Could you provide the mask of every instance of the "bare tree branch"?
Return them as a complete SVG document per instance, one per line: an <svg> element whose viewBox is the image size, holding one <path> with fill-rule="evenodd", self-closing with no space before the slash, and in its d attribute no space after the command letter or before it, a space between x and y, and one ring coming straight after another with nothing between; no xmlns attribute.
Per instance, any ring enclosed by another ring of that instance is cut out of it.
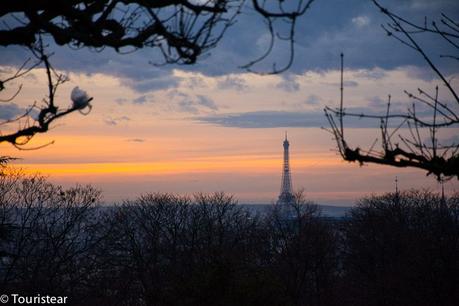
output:
<svg viewBox="0 0 459 306"><path fill-rule="evenodd" d="M60 110L55 101L55 97L58 87L67 81L67 77L55 71L49 61L49 54L47 54L42 40L40 38L37 43L29 48L37 61L31 67L24 69L26 63L11 77L7 78L6 82L23 76L40 65L44 66L46 73L48 92L47 98L43 99L45 105L40 107L35 103L22 114L12 119L7 120L1 123L2 125L14 123L18 123L20 127L18 130L8 133L0 135L0 142L9 142L17 148L26 149L25 147L34 135L47 132L54 121L69 114L78 110L80 111L84 108L89 107L93 98L88 98L86 102L81 105L76 105L75 103L66 109ZM42 145L35 148L43 147Z"/></svg>
<svg viewBox="0 0 459 306"><path fill-rule="evenodd" d="M295 32L298 18L302 16L308 11L315 0L275 1L252 0L252 4L255 11L261 15L265 19L270 37L270 40L263 54L257 58L242 66L243 69L262 75L278 74L286 71L292 66L295 53ZM271 54L277 41L281 42L286 42L288 46L288 55L284 64L278 67L277 62L274 61L271 69L261 71L255 67L262 62L266 61L267 57ZM282 23L288 26L287 34L283 36L276 32L275 23Z"/></svg>
<svg viewBox="0 0 459 306"><path fill-rule="evenodd" d="M459 119L455 111L443 103L439 102L439 89L437 85L433 97L420 89L420 96L406 92L409 97L414 101L411 109L405 114L390 114L390 95L388 100L386 114L359 114L345 112L343 105L343 95L341 95L340 107L336 109L325 107L325 114L331 127L330 131L335 139L340 153L343 159L352 162L357 162L361 164L372 163L404 168L409 167L424 169L428 174L434 174L438 180L449 179L455 177L459 178L459 143L444 145L439 144L438 131L442 128L456 128L459 124ZM375 151L374 147L378 140L376 139L367 151L357 147L353 148L349 146L344 136L343 120L345 116L380 120L381 140L381 149ZM431 109L432 115L431 120L418 116L415 102L419 102ZM401 119L400 123L393 131L389 131L389 119ZM421 129L427 129L430 135L428 140L432 144L428 145L421 135ZM399 131L402 126L408 130L410 136L405 136ZM396 142L392 139L397 131L401 144ZM341 87L344 82L341 77ZM343 65L340 72L343 73Z"/></svg>

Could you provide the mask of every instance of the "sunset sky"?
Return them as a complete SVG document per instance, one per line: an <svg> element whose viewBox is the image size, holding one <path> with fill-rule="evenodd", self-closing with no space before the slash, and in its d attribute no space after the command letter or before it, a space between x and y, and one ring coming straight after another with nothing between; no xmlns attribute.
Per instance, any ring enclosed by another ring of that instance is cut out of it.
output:
<svg viewBox="0 0 459 306"><path fill-rule="evenodd" d="M159 67L148 64L159 57L155 50L141 50L131 54L121 55L107 49L101 52L52 47L55 53L51 59L56 68L69 76L69 81L59 88L57 98L62 108L70 104L70 93L76 85L94 97L92 112L86 116L75 113L56 123L50 132L34 138L29 147L55 142L45 148L31 151L19 151L8 144L0 143L1 154L22 158L13 163L28 172L42 172L54 182L67 186L90 183L101 189L107 203L133 197L149 192L185 193L223 191L233 194L243 203L268 203L274 201L279 193L282 167L282 141L286 130L289 136L293 185L295 189L304 188L308 197L320 204L352 205L360 196L394 190L394 180L397 175L401 189L426 187L438 191L440 187L434 178L417 169L401 169L372 165L360 166L342 161L337 153L332 135L320 127L329 127L322 110L326 106L336 106L339 101L339 53L345 53L345 102L348 108L373 113L384 111L387 95L391 94L395 110L405 110L411 103L403 90L415 92L420 88L431 91L440 83L415 52L386 36L380 25L386 20L369 1L330 0L316 2L298 24L296 54L292 69L280 75L260 76L238 68L262 53L267 42L267 34L262 22L257 16L247 12L228 31L219 45L193 66L168 65ZM442 11L458 17L459 9L456 0L381 1L402 15L421 23L425 15L439 19ZM46 96L46 76L43 69L36 69L22 82L24 87L14 104L0 104L0 120L6 120L20 113L22 109ZM369 146L378 135L378 122L349 119L346 123L350 145ZM0 73L2 77L10 73L28 57L22 48L0 48ZM437 63L446 73L456 88L459 84L459 65L437 58L444 51L434 40L427 39L422 43L432 52ZM288 53L286 46L279 45L273 52L273 56L259 66L260 70L271 67L273 59L281 63ZM459 139L458 129L448 129L438 136L441 141ZM447 192L459 191L458 180L452 180L444 185ZM12 94L17 86L0 93L0 98ZM439 92L446 101L450 98L441 87Z"/></svg>

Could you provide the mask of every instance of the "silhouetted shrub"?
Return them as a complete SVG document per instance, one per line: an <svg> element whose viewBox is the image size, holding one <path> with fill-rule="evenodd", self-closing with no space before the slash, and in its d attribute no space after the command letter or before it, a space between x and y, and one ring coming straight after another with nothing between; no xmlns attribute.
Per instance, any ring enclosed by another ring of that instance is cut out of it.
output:
<svg viewBox="0 0 459 306"><path fill-rule="evenodd" d="M397 194L386 194L382 196L374 196L361 200L351 212L344 231L345 241L344 269L345 273L344 280L349 303L353 305L456 305L459 298L459 234L458 197L454 196L446 200L435 194L428 191L410 191Z"/></svg>
<svg viewBox="0 0 459 306"><path fill-rule="evenodd" d="M68 189L64 189L48 182L41 176L25 176L19 173L12 173L0 177L0 228L5 229L0 241L0 279L2 292L20 293L24 295L45 294L76 297L84 293L87 289L87 282L92 273L93 263L90 255L99 238L95 235L98 219L95 210L100 198L100 192L89 186L78 186Z"/></svg>

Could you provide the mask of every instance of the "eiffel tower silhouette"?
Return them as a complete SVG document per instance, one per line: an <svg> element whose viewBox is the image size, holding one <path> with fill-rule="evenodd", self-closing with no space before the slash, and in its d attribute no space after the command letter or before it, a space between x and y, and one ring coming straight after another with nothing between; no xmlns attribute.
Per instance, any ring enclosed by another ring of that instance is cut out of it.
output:
<svg viewBox="0 0 459 306"><path fill-rule="evenodd" d="M289 163L289 142L287 136L287 131L285 134L285 139L283 143L284 152L283 171L282 176L281 189L277 204L281 204L286 205L293 203L294 197L292 190L292 186L291 173Z"/></svg>

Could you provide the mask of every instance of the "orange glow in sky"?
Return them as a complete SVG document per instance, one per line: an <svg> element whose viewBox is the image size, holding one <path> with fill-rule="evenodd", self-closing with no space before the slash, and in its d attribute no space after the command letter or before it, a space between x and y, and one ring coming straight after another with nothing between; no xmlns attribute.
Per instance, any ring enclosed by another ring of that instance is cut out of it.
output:
<svg viewBox="0 0 459 306"><path fill-rule="evenodd" d="M336 70L321 74L311 72L297 79L301 86L299 91L284 92L275 86L282 79L278 76L263 77L243 74L239 76L248 86L243 91L218 89L219 79L181 71L175 71L184 81L179 86L182 94L192 98L199 94L206 95L217 105L218 113L211 109L192 109L190 114L177 109L177 102L169 89L145 94L145 104L115 101L131 101L139 97L137 93L120 85L120 80L115 77L101 74L92 75L70 74L71 81L60 88L58 100L65 105L66 97L76 83L95 97L91 113L87 116L75 113L56 124L48 133L36 136L30 143L31 148L55 141L54 144L38 150L20 151L5 143L0 144L1 154L21 158L13 163L27 173L42 173L54 182L68 186L78 183L90 183L101 189L107 202L131 198L147 192L171 192L185 194L204 192L224 191L235 195L241 202L269 203L278 197L281 176L284 132L288 129L292 177L294 189L304 188L309 198L322 204L351 205L361 196L394 190L394 177L398 175L401 189L428 187L438 191L438 185L435 179L418 170L384 167L373 165L361 167L343 161L337 153L332 136L318 126L288 128L270 127L256 128L230 127L198 121L199 117L213 116L228 113L262 111L316 112L320 120L323 105L310 105L303 101L312 92L328 104L333 102L338 93L333 83L339 75ZM348 129L350 140L360 144L372 144L376 130L360 128ZM397 79L402 89L419 85L419 79L415 82L402 71L396 70L386 79L391 87ZM33 101L42 95L46 84L37 74L37 81L23 91L25 101ZM385 95L385 87L379 83L359 79L372 94ZM201 78L203 86L197 91L186 86L186 79ZM356 103L362 103L360 88L353 87L346 90ZM447 192L457 191L457 182L446 183Z"/></svg>
<svg viewBox="0 0 459 306"><path fill-rule="evenodd" d="M144 162L134 163L136 162L100 163L56 163L24 164L20 167L27 173L34 173L38 172L47 175L60 176L83 175L87 174L96 175L156 175L195 172L233 172L238 173L250 171L271 173L279 170L280 159L270 156L227 156L225 157L211 157L200 160L190 160L148 163ZM309 159L305 160L297 160L293 162L294 168L319 168L339 166L340 161L336 159Z"/></svg>

